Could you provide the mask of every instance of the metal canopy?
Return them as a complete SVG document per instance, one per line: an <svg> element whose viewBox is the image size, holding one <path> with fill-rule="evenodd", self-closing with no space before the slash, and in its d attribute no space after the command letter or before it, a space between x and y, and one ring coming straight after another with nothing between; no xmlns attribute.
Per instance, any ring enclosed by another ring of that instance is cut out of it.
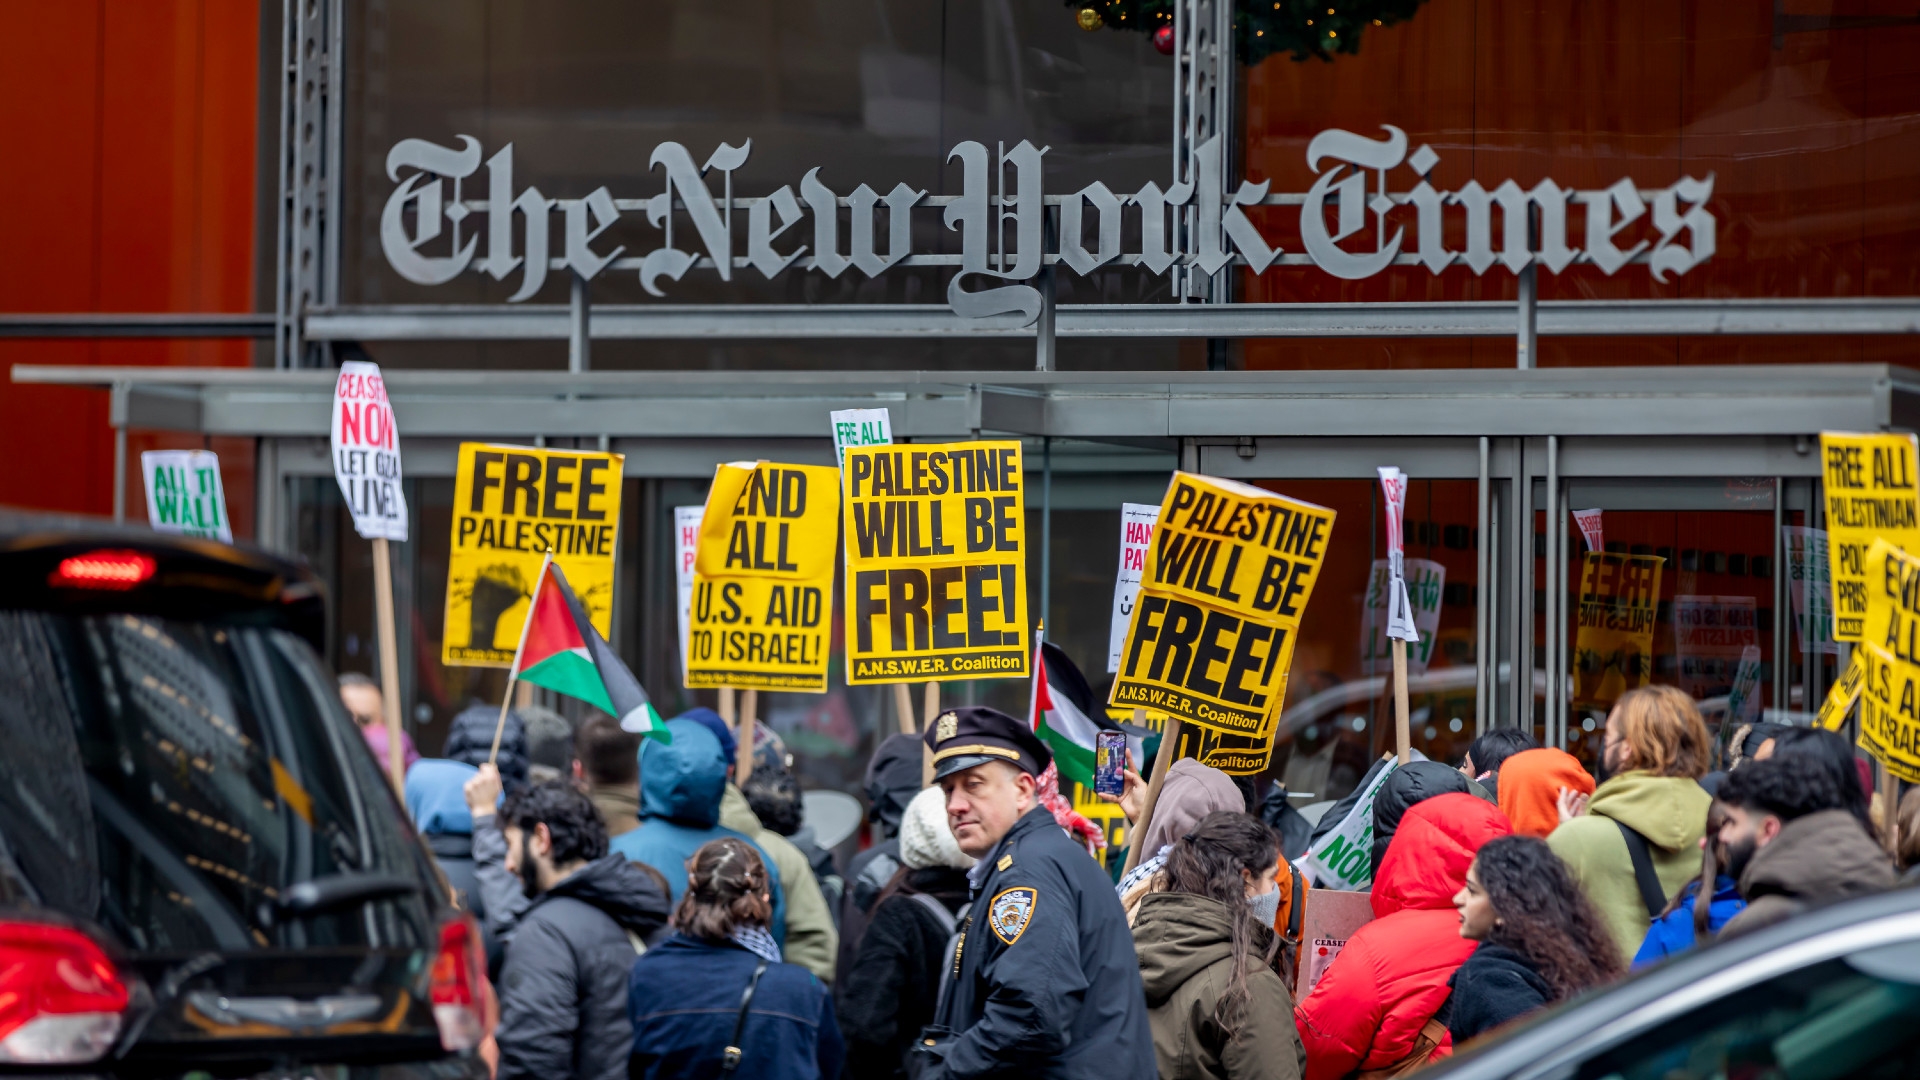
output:
<svg viewBox="0 0 1920 1080"><path fill-rule="evenodd" d="M1616 438L1803 436L1823 431L1920 427L1920 371L1883 364L1812 365L1511 369L1193 372L661 371L389 370L385 377L400 429L410 438L588 437L673 439L824 437L827 410L887 406L900 436L929 439L986 432L1107 441L1264 438L1435 438L1541 436ZM326 437L333 371L18 365L13 381L111 389L115 426L240 436Z"/></svg>

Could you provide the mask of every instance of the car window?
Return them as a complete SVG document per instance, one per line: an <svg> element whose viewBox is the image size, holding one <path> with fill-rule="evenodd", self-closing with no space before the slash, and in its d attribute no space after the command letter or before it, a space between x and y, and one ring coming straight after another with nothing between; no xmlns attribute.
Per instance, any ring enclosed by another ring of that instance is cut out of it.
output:
<svg viewBox="0 0 1920 1080"><path fill-rule="evenodd" d="M164 953L377 944L415 948L428 940L432 881L418 843L308 646L290 633L269 628L121 614L87 616L0 610L0 708L8 743L0 758L0 890L104 927L131 950ZM421 894L290 915L279 902L290 884L355 874L402 875L422 881Z"/></svg>
<svg viewBox="0 0 1920 1080"><path fill-rule="evenodd" d="M1723 997L1669 1021L1586 1063L1576 1074L1584 1080L1890 1080L1920 1076L1920 942L1904 942L1796 969Z"/></svg>

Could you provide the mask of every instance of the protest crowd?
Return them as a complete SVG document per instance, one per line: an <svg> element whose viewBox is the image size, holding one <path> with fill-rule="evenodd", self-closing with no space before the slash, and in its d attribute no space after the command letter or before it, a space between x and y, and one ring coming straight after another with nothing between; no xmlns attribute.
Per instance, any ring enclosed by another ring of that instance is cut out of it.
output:
<svg viewBox="0 0 1920 1080"><path fill-rule="evenodd" d="M785 747L763 726L743 754L735 728L702 707L666 722L671 742L641 738L602 716L573 727L552 711L526 706L507 715L495 751L496 710L477 705L455 721L442 756L411 761L405 803L457 898L480 922L497 997L497 1025L483 1052L499 1080L683 1077L1250 1077L1319 1080L1405 1076L1546 1007L1619 980L1627 971L1851 897L1896 887L1920 854L1913 792L1887 822L1870 798L1872 776L1838 732L1751 722L1716 740L1686 693L1657 684L1626 692L1611 711L1595 770L1513 728L1477 737L1459 764L1385 757L1310 830L1284 795L1187 759L1175 760L1150 799L1152 753L1127 770L1118 804L1140 836L1138 853L1089 842L1089 825L1059 794L1054 755L1033 724L981 706L949 709L923 733L884 738L866 772L871 842L843 867L812 843ZM1328 883L1301 857L1317 839L1352 821L1362 822L1369 911L1328 964L1302 954L1301 914ZM377 686L348 675L341 696L384 756Z"/></svg>

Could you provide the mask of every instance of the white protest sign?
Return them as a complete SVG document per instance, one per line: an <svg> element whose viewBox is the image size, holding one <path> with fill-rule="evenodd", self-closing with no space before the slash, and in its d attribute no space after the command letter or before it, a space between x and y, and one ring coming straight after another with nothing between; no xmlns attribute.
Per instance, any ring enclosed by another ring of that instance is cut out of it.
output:
<svg viewBox="0 0 1920 1080"><path fill-rule="evenodd" d="M1761 715L1760 675L1761 671L1761 651L1758 645L1751 644L1744 647L1729 695L1728 718L1731 723L1752 723L1759 720Z"/></svg>
<svg viewBox="0 0 1920 1080"><path fill-rule="evenodd" d="M1602 509L1572 510L1572 515L1582 534L1586 552L1604 551Z"/></svg>
<svg viewBox="0 0 1920 1080"><path fill-rule="evenodd" d="M1783 525L1782 532L1787 552L1786 568L1789 575L1789 595L1798 636L1798 649L1803 654L1810 652L1838 655L1841 647L1833 636L1832 594L1826 530Z"/></svg>
<svg viewBox="0 0 1920 1080"><path fill-rule="evenodd" d="M849 447L889 445L893 442L888 408L830 411L830 418L835 445L837 462L843 463L843 450Z"/></svg>
<svg viewBox="0 0 1920 1080"><path fill-rule="evenodd" d="M1420 638L1404 578L1404 510L1408 479L1398 467L1383 466L1378 468L1386 514L1390 578L1386 633L1387 637L1407 642L1418 642Z"/></svg>
<svg viewBox="0 0 1920 1080"><path fill-rule="evenodd" d="M1397 765L1396 759L1389 755L1346 817L1332 830L1314 843L1307 853L1295 860L1293 864L1310 882L1315 890L1325 888L1352 891L1365 891L1370 887L1372 876L1371 851L1374 827L1373 807L1376 797ZM1423 756L1415 752L1415 760L1424 760Z"/></svg>
<svg viewBox="0 0 1920 1080"><path fill-rule="evenodd" d="M1144 567L1159 509L1158 505L1123 503L1121 513L1121 535L1119 567L1115 588L1107 669L1108 673L1117 673Z"/></svg>
<svg viewBox="0 0 1920 1080"><path fill-rule="evenodd" d="M402 487L401 459L397 444L397 429L378 365L360 360L341 363L332 405L331 442L334 471L360 537L405 542L408 537L408 512Z"/></svg>
<svg viewBox="0 0 1920 1080"><path fill-rule="evenodd" d="M685 670L691 619L691 606L695 582L695 564L700 530L705 508L704 503L696 506L679 506L674 508L675 548L675 562L678 608L679 643L683 675Z"/></svg>
<svg viewBox="0 0 1920 1080"><path fill-rule="evenodd" d="M1403 559L1402 585L1411 601L1415 626L1421 638L1407 646L1407 660L1410 673L1417 674L1427 671L1440 617L1446 572L1444 565L1427 559ZM1392 582L1390 560L1374 560L1364 600L1361 652L1362 673L1368 676L1391 671L1391 655L1387 632L1389 597Z"/></svg>
<svg viewBox="0 0 1920 1080"><path fill-rule="evenodd" d="M232 539L217 456L206 450L144 451L141 456L150 525L157 531L219 540L230 543Z"/></svg>

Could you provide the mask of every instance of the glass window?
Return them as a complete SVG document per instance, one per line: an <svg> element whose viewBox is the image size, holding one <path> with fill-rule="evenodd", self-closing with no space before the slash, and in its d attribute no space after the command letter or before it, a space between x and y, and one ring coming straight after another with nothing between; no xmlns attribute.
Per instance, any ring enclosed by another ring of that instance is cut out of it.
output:
<svg viewBox="0 0 1920 1080"><path fill-rule="evenodd" d="M1583 1064L1576 1075L1582 1080L1736 1080L1893 1080L1920 1074L1920 943L1905 942L1795 970L1749 987L1673 1019Z"/></svg>

